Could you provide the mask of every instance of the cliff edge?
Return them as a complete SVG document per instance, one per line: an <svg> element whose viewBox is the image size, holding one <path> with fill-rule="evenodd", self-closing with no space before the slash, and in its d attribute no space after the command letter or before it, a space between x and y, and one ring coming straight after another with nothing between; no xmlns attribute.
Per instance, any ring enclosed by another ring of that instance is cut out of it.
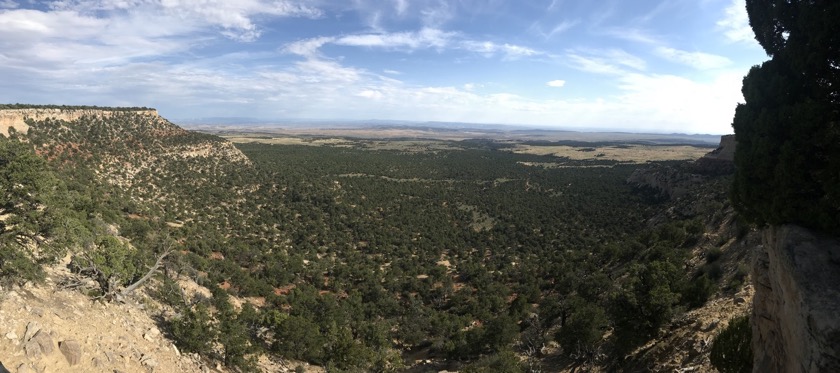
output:
<svg viewBox="0 0 840 373"><path fill-rule="evenodd" d="M840 240L816 234L809 230L791 225L768 228L763 235L763 244L756 253L753 268L755 291L752 316L754 363L754 372L840 372L840 269Z"/></svg>
<svg viewBox="0 0 840 373"><path fill-rule="evenodd" d="M24 134L28 132L30 126L26 123L26 119L40 121L52 118L57 120L74 121L86 116L98 116L108 118L121 111L116 110L86 109L37 108L24 108L20 109L6 109L0 110L0 134L7 137L11 128ZM153 109L146 110L132 110L133 113L155 117L159 117L157 110Z"/></svg>

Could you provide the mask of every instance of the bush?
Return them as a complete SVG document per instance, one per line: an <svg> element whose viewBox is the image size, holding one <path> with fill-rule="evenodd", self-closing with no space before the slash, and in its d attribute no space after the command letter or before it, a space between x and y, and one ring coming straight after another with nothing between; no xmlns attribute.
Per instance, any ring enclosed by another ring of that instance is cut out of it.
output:
<svg viewBox="0 0 840 373"><path fill-rule="evenodd" d="M199 304L195 310L185 307L182 311L182 316L169 322L169 330L176 344L182 351L198 353L202 355L206 355L211 351L212 343L215 339L216 330L211 323L211 317L205 305Z"/></svg>
<svg viewBox="0 0 840 373"><path fill-rule="evenodd" d="M714 248L708 249L706 252L706 262L708 263L712 263L718 260L723 254L723 253L722 249L716 247Z"/></svg>
<svg viewBox="0 0 840 373"><path fill-rule="evenodd" d="M592 353L600 342L607 324L606 312L599 306L594 304L584 303L578 305L563 327L558 332L556 338L566 353L572 356L584 356Z"/></svg>
<svg viewBox="0 0 840 373"><path fill-rule="evenodd" d="M751 341L752 333L749 321L749 316L741 316L730 320L729 325L716 336L712 344L710 358L712 365L722 373L731 373L752 372L753 355L751 347Z"/></svg>

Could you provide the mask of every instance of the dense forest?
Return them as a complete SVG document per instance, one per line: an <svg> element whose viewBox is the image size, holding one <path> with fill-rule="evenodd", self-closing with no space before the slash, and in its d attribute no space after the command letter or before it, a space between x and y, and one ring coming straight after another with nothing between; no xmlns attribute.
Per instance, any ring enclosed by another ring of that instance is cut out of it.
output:
<svg viewBox="0 0 840 373"><path fill-rule="evenodd" d="M137 282L158 258L165 265L149 290L174 311L164 325L180 348L246 371L254 368L253 354L259 351L325 366L331 371L401 371L418 357L465 371L539 371L551 354L554 368L592 362L621 367L624 354L652 337L677 314L701 305L721 287L738 287L738 279L723 281L718 249L711 248L704 265L686 271L686 259L708 228L724 223L728 176L705 176L686 197L674 202L652 190L635 189L624 180L641 165L606 160L574 161L560 158L565 167L540 167L552 157L510 153L490 141L467 140L419 151L387 150L366 147L241 144L237 150L218 137L183 130L161 119L126 112L107 119L91 115L72 122L57 120L30 121L30 133L0 140L0 182L8 184L2 212L22 220L4 221L2 269L6 281L39 279L39 266L71 251L76 272L95 278L99 288L88 290L93 297L108 299L115 289ZM174 281L187 277L212 290L211 298L187 298ZM53 249L31 254L27 243L41 241ZM659 166L690 170L690 164L673 162ZM231 306L230 296L246 299L242 308ZM545 350L555 340L560 349Z"/></svg>

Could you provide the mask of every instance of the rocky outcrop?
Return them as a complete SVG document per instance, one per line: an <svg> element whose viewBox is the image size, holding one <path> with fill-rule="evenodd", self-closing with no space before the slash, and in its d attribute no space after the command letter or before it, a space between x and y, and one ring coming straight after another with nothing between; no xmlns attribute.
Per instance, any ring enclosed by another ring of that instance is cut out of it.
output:
<svg viewBox="0 0 840 373"><path fill-rule="evenodd" d="M8 136L11 128L18 132L25 133L30 129L25 119L39 121L51 118L68 121L72 121L77 120L85 116L99 116L108 118L115 114L123 111L91 109L70 109L48 108L28 108L26 109L6 109L0 110L0 135ZM159 117L157 110L151 109L131 111L132 113L151 116L155 117Z"/></svg>
<svg viewBox="0 0 840 373"><path fill-rule="evenodd" d="M636 169L627 179L628 183L637 187L648 188L655 190L659 193L673 199L678 199L690 191L693 186L701 182L708 176L717 176L729 174L734 172L735 135L723 135L719 147L693 162L680 165L664 165L655 163L643 168Z"/></svg>
<svg viewBox="0 0 840 373"><path fill-rule="evenodd" d="M764 232L763 244L757 252L753 270L755 290L752 324L753 332L754 372L840 372L840 278L840 240L823 236L796 226L787 225L768 229Z"/></svg>
<svg viewBox="0 0 840 373"><path fill-rule="evenodd" d="M696 172L703 174L720 175L734 173L734 158L736 146L735 135L723 135L721 139L719 147L706 155L694 162L694 168Z"/></svg>

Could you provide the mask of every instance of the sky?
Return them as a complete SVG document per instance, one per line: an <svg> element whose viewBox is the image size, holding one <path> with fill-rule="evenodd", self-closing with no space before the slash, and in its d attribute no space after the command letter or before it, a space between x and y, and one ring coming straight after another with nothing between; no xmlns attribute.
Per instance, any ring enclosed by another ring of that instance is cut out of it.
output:
<svg viewBox="0 0 840 373"><path fill-rule="evenodd" d="M731 122L736 104L743 101L740 85L749 68L767 59L750 30L743 0L173 0L70 0L54 1L0 0L0 103L16 103L153 107L173 121L214 117L244 117L265 120L395 120L513 124L544 128L721 134L732 133Z"/></svg>

